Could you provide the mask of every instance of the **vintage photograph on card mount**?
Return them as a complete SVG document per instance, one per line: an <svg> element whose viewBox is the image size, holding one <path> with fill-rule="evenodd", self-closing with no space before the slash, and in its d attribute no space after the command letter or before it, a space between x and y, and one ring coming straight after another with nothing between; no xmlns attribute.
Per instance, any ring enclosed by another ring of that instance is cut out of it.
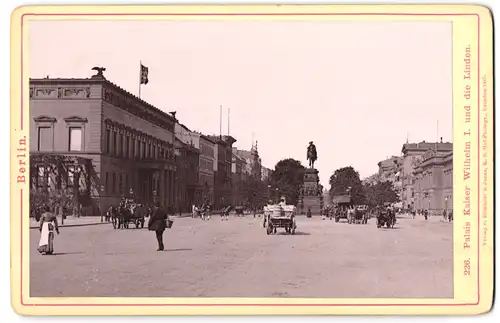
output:
<svg viewBox="0 0 500 323"><path fill-rule="evenodd" d="M487 312L491 306L493 275L493 189L492 22L488 9L478 6L352 6L293 6L23 7L13 13L12 46L12 251L13 305L17 312L25 314L141 314L468 314Z"/></svg>

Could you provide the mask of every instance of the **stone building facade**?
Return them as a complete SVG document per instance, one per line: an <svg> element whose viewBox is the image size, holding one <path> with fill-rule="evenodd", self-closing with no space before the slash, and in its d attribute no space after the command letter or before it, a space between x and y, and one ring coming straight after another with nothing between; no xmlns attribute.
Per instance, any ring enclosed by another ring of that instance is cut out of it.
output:
<svg viewBox="0 0 500 323"><path fill-rule="evenodd" d="M194 145L189 145L176 138L175 141L175 148L177 172L176 182L176 199L177 211L182 212L190 212L193 205L202 205L202 192L201 187L199 184L199 168L200 154L199 150L194 147Z"/></svg>
<svg viewBox="0 0 500 323"><path fill-rule="evenodd" d="M175 187L176 169L174 151L174 131L175 119L123 89L107 80L100 74L88 79L30 79L30 152L32 156L52 156L73 157L88 160L90 165L86 178L89 185L87 189L93 208L93 215L103 214L111 204L117 204L122 196L131 196L145 203L151 203L156 198L164 205L171 206L175 204ZM56 183L62 181L70 183L75 176L71 167L68 174L54 173ZM37 169L31 169L32 177L44 172Z"/></svg>
<svg viewBox="0 0 500 323"><path fill-rule="evenodd" d="M245 167L243 170L245 176L252 176L259 179L262 179L262 162L257 149L257 144L255 143L249 151L236 149L234 153L241 158L245 159Z"/></svg>
<svg viewBox="0 0 500 323"><path fill-rule="evenodd" d="M453 152L453 144L448 142L426 142L424 141L419 143L405 143L402 148L403 157L400 174L401 180L401 193L402 207L415 210L415 194L414 183L415 179L413 174L414 164L419 162L424 154L431 148L439 154Z"/></svg>
<svg viewBox="0 0 500 323"><path fill-rule="evenodd" d="M414 196L415 200L414 205L414 210L428 210L431 215L442 215L443 210L451 210L453 207L453 152L448 152L440 153L431 148L421 158L417 159L413 166L414 181L413 186L415 191Z"/></svg>
<svg viewBox="0 0 500 323"><path fill-rule="evenodd" d="M214 209L219 210L229 205L233 205L232 195L233 191L232 184L232 146L236 141L236 139L230 136L214 136L216 135L207 137L215 143L215 151L214 174L214 201L213 205Z"/></svg>
<svg viewBox="0 0 500 323"><path fill-rule="evenodd" d="M246 161L242 158L235 154L236 148L233 147L232 160L232 176L233 198L233 204L236 206L242 206L245 202L244 189L244 185L245 177L244 170L246 166Z"/></svg>
<svg viewBox="0 0 500 323"><path fill-rule="evenodd" d="M261 167L261 180L265 182L266 182L270 179L272 172L272 170L266 167L262 166Z"/></svg>
<svg viewBox="0 0 500 323"><path fill-rule="evenodd" d="M198 184L201 191L201 204L206 202L213 206L214 202L214 181L215 147L215 142L210 139L206 136L198 132L192 131L188 128L180 123L176 123L175 130L175 134L178 139L186 144L190 145L199 150L198 177Z"/></svg>
<svg viewBox="0 0 500 323"><path fill-rule="evenodd" d="M402 195L402 180L401 173L403 162L403 157L399 156L391 156L391 157L379 162L378 165L379 169L378 174L378 180L383 182L388 181L392 183L394 188L396 192L401 199Z"/></svg>

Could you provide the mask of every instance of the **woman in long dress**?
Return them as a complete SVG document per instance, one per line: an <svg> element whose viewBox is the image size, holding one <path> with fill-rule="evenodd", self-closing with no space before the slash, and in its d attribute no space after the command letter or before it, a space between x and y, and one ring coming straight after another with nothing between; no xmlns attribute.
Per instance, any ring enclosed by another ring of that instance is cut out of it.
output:
<svg viewBox="0 0 500 323"><path fill-rule="evenodd" d="M59 235L59 229L57 219L55 215L50 212L50 207L46 205L43 208L43 213L40 220L40 229L41 235L39 243L38 251L42 254L47 255L53 254L54 250L54 230Z"/></svg>

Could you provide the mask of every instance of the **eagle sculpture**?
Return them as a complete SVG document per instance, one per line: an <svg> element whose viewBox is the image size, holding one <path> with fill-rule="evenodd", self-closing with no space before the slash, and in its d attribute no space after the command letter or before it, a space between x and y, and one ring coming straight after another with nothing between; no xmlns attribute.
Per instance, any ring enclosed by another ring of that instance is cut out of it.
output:
<svg viewBox="0 0 500 323"><path fill-rule="evenodd" d="M102 72L106 71L106 68L102 67L96 67L98 66L94 67L91 69L97 71L97 74L93 76L104 77Z"/></svg>

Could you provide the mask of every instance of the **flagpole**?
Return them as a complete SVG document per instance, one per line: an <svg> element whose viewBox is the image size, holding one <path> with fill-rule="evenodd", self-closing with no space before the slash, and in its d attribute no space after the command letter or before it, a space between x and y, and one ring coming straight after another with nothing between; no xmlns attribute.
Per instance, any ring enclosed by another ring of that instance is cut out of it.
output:
<svg viewBox="0 0 500 323"><path fill-rule="evenodd" d="M142 80L142 61L140 61L139 76L139 98L141 98L141 94Z"/></svg>
<svg viewBox="0 0 500 323"><path fill-rule="evenodd" d="M220 128L219 135L220 133L219 137L222 138L222 105L220 105Z"/></svg>

